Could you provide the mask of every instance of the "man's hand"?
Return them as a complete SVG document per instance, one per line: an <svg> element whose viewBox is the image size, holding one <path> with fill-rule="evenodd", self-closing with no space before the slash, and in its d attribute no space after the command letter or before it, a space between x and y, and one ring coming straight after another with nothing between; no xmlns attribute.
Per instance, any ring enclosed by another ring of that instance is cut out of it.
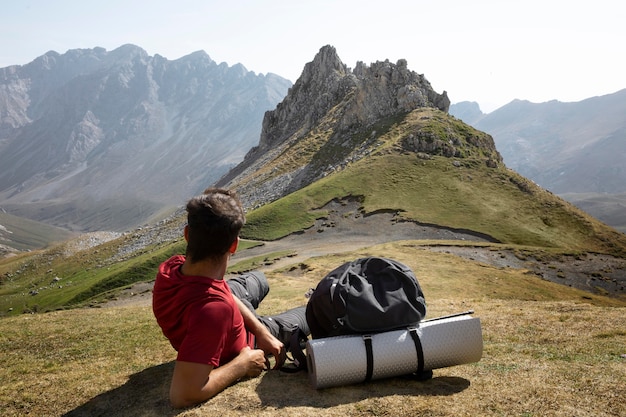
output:
<svg viewBox="0 0 626 417"><path fill-rule="evenodd" d="M267 369L266 364L265 354L263 350L259 349L252 349L249 347L244 347L240 352L238 356L235 360L240 361L247 368L245 375L248 377L256 377L260 375L262 371Z"/></svg>
<svg viewBox="0 0 626 417"><path fill-rule="evenodd" d="M265 352L266 358L265 363L269 364L268 356L274 356L276 362L273 369L279 369L284 363L286 359L286 351L284 345L275 337L269 331L241 301L238 297L234 296L235 301L237 304L242 315L246 329L255 335L257 346Z"/></svg>
<svg viewBox="0 0 626 417"><path fill-rule="evenodd" d="M258 348L261 349L265 352L266 356L270 355L274 356L276 362L273 369L279 369L284 363L286 359L286 351L285 347L282 342L281 342L268 331L264 332L260 332L260 335L255 335ZM269 363L269 362L266 358L266 362Z"/></svg>

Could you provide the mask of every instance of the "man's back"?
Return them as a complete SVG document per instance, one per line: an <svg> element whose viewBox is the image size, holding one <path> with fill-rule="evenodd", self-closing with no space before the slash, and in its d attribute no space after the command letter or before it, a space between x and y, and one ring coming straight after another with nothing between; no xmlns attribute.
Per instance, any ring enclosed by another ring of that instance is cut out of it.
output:
<svg viewBox="0 0 626 417"><path fill-rule="evenodd" d="M234 358L248 343L242 316L225 281L197 276L186 276L181 273L181 266L186 258L178 254L162 264L159 269L153 291L153 311L163 333L178 352L177 360L207 364L215 367Z"/></svg>

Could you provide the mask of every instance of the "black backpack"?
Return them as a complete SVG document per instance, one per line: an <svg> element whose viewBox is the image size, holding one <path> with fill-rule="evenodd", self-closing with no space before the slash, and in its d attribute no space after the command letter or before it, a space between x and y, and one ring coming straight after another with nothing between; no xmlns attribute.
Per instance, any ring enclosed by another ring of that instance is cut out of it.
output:
<svg viewBox="0 0 626 417"><path fill-rule="evenodd" d="M391 259L376 257L367 257L343 264L325 276L318 284L311 294L306 307L306 319L313 338L320 338L341 335L383 332L417 325L427 313L424 295L412 270L404 264Z"/></svg>

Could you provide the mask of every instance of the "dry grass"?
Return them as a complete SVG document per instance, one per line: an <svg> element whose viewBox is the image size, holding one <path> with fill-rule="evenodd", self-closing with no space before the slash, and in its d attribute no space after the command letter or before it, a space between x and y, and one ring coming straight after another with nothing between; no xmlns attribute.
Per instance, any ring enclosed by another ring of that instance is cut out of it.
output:
<svg viewBox="0 0 626 417"><path fill-rule="evenodd" d="M173 410L168 406L167 395L175 354L158 329L148 306L75 310L0 319L0 412L1 416L207 416L336 416L626 416L623 394L626 376L626 307L618 301L596 296L584 300L582 292L540 280L518 270L494 268L450 255L430 252L405 243L383 245L353 253L310 259L306 263L268 272L272 288L261 312L273 312L304 303L303 293L326 272L344 260L369 254L394 257L409 264L415 271L426 294L430 318L472 308L481 319L484 343L483 359L477 363L436 370L433 380L420 382L399 378L317 391L311 388L306 374L265 373L260 377L234 385L213 399L193 409Z"/></svg>

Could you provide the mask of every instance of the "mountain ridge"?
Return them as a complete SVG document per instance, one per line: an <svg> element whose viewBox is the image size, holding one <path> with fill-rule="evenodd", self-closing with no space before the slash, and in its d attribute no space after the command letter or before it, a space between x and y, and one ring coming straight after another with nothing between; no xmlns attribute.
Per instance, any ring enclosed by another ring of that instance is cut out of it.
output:
<svg viewBox="0 0 626 417"><path fill-rule="evenodd" d="M459 103L451 106L451 113L479 129L491 134L507 165L518 172L553 192L568 199L619 230L626 233L626 212L619 216L620 206L626 203L621 197L626 193L626 170L623 163L626 153L626 88L611 94L590 98L577 102L564 103L554 100L543 103L532 103L526 100L516 100L488 114L483 114L476 103Z"/></svg>
<svg viewBox="0 0 626 417"><path fill-rule="evenodd" d="M274 74L257 75L240 64L232 66L216 63L202 50L171 62L158 55L151 57L141 48L128 44L109 52L102 48L71 50L62 55L51 51L28 64L0 69L0 190L0 206L10 213L77 231L106 230L126 230L144 222L164 209L177 207L191 194L199 192L238 163L257 140L263 114L283 98L291 82ZM99 200L116 214L92 224L80 219L95 219ZM128 211L131 202L144 209Z"/></svg>

